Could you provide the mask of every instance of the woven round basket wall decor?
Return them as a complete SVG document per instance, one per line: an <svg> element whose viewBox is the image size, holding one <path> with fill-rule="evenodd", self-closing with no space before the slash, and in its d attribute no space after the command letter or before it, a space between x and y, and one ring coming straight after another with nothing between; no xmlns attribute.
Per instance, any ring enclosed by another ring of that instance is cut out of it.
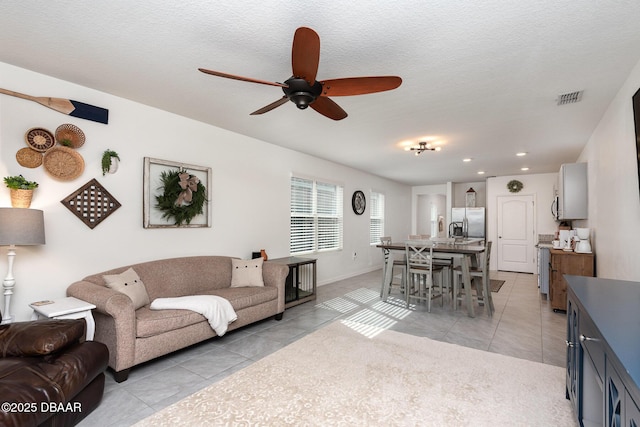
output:
<svg viewBox="0 0 640 427"><path fill-rule="evenodd" d="M19 150L16 154L16 159L19 164L24 167L31 168L35 168L41 166L43 161L43 154L28 147L26 147Z"/></svg>
<svg viewBox="0 0 640 427"><path fill-rule="evenodd" d="M64 181L69 181L78 178L83 172L85 166L83 157L73 149L62 146L56 146L45 153L43 161L43 165L46 171L54 178Z"/></svg>
<svg viewBox="0 0 640 427"><path fill-rule="evenodd" d="M55 136L55 140L61 145L73 148L78 148L82 146L85 142L85 135L83 131L78 127L72 124L62 124L56 129Z"/></svg>
<svg viewBox="0 0 640 427"><path fill-rule="evenodd" d="M52 133L46 129L42 128L31 128L26 132L25 137L26 142L28 146L37 151L41 152L45 152L51 148L55 145L55 141L54 137Z"/></svg>

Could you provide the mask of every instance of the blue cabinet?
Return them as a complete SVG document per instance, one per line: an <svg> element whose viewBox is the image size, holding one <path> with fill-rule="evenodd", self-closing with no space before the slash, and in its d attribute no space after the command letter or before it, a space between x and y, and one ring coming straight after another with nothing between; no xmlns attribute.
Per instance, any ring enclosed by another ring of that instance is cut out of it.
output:
<svg viewBox="0 0 640 427"><path fill-rule="evenodd" d="M633 338L633 331L640 331L640 312L637 308L637 302L640 298L640 283L578 276L566 276L568 287L567 316L567 365L566 396L571 400L577 417L581 426L640 427L640 411L636 403L640 401L640 341Z"/></svg>
<svg viewBox="0 0 640 427"><path fill-rule="evenodd" d="M569 299L567 307L567 335L566 382L566 397L571 400L575 407L578 400L579 380L579 364L580 348L578 338L578 307Z"/></svg>
<svg viewBox="0 0 640 427"><path fill-rule="evenodd" d="M624 384L611 364L607 362L606 379L606 392L605 396L606 416L605 425L608 427L621 427L627 423L623 424L624 414L625 398L626 396Z"/></svg>
<svg viewBox="0 0 640 427"><path fill-rule="evenodd" d="M627 421L626 425L629 427L640 427L640 410L634 400L627 393L625 403L625 417Z"/></svg>

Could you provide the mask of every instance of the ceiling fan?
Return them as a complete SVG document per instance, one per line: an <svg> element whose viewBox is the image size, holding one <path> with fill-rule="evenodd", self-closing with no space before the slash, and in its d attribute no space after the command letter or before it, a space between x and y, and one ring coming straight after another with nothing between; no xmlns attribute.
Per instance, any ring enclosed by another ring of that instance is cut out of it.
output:
<svg viewBox="0 0 640 427"><path fill-rule="evenodd" d="M294 34L292 50L292 64L293 76L282 83L266 81L199 68L201 72L216 76L243 81L281 87L284 93L283 97L276 101L251 113L251 115L263 114L291 101L300 109L305 109L310 106L319 113L334 120L342 120L348 115L339 105L329 98L329 96L346 96L366 94L391 90L400 86L402 79L396 76L356 77L332 79L321 81L316 80L316 76L319 62L320 42L318 34L312 29L305 27L299 27Z"/></svg>

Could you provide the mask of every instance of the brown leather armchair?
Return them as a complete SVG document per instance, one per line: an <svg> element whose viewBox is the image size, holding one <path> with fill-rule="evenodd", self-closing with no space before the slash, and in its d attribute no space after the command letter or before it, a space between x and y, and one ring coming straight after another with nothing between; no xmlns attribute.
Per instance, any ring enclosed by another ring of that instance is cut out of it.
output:
<svg viewBox="0 0 640 427"><path fill-rule="evenodd" d="M84 319L73 320L44 320L0 325L0 426L71 426L78 423L97 407L101 400L104 390L105 372L108 362L108 350L104 344L92 341L84 341L86 325Z"/></svg>

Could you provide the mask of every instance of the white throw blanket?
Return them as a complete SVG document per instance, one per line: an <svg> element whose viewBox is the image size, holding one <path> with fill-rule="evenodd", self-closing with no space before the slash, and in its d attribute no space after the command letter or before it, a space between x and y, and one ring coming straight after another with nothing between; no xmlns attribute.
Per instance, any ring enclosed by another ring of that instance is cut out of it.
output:
<svg viewBox="0 0 640 427"><path fill-rule="evenodd" d="M158 298L153 301L150 306L151 310L172 309L182 309L194 311L206 317L210 325L217 335L221 336L225 334L229 324L237 319L237 314L227 299L218 296L210 295L194 295L192 296L187 296L171 298Z"/></svg>

